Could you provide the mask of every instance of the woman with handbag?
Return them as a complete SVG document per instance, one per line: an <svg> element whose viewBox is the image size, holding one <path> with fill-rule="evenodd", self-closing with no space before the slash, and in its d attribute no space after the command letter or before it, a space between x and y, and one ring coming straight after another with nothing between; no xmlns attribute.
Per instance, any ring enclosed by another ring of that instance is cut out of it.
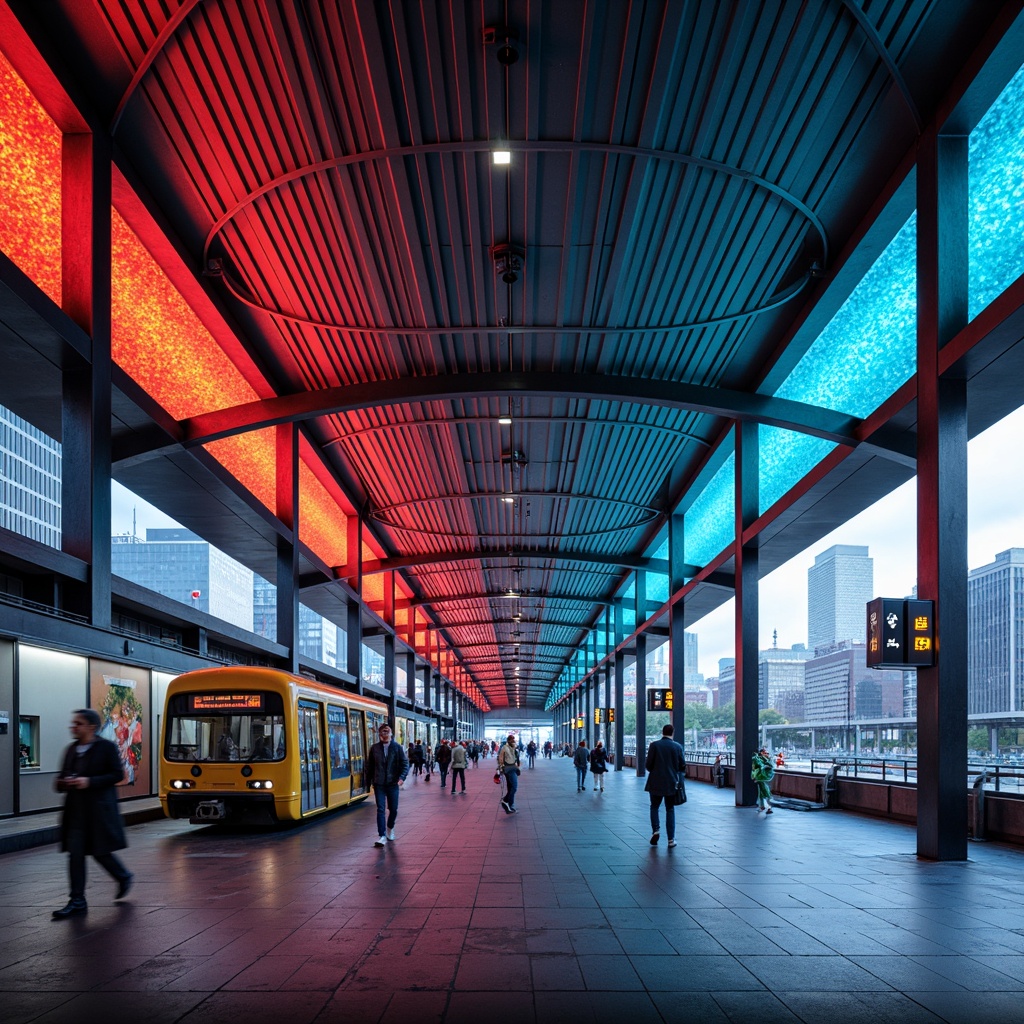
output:
<svg viewBox="0 0 1024 1024"><path fill-rule="evenodd" d="M516 744L516 738L514 734L509 734L505 745L502 746L497 755L497 770L502 773L507 787L507 793L501 800L501 805L507 814L517 813L514 804L518 785L519 767L519 756Z"/></svg>
<svg viewBox="0 0 1024 1024"><path fill-rule="evenodd" d="M672 739L674 730L672 724L666 724L662 730L662 737L650 744L646 759L646 767L648 774L645 790L650 795L650 813L652 829L650 844L656 846L660 838L660 805L664 799L666 807L666 826L669 848L675 848L675 806L685 802L685 790L683 781L685 776L685 760L682 746Z"/></svg>

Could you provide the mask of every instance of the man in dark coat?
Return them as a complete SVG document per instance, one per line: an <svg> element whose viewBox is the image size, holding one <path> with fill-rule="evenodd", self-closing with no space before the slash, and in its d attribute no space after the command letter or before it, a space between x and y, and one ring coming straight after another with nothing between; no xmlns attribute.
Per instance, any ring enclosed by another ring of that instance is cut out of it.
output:
<svg viewBox="0 0 1024 1024"><path fill-rule="evenodd" d="M446 786L446 782L447 776L452 759L452 749L445 740L441 740L439 744L435 755L437 764L441 777L441 787L442 792Z"/></svg>
<svg viewBox="0 0 1024 1024"><path fill-rule="evenodd" d="M660 838L659 809L663 799L666 804L666 826L669 848L675 847L675 806L672 801L678 785L685 775L685 762L683 747L672 739L674 729L670 723L663 727L661 738L650 744L646 759L646 769L648 773L645 790L650 796L650 811L652 830L650 845L657 845Z"/></svg>
<svg viewBox="0 0 1024 1024"><path fill-rule="evenodd" d="M394 827L397 818L400 789L409 773L409 760L401 745L393 740L390 725L382 724L379 728L379 741L371 746L369 753L369 778L374 788L377 813L377 823L378 837L374 844L383 848L388 840L394 841L396 837Z"/></svg>
<svg viewBox="0 0 1024 1024"><path fill-rule="evenodd" d="M80 709L73 713L70 729L74 741L66 750L54 788L66 794L61 824L61 849L69 853L70 899L66 906L52 913L56 920L87 913L88 906L85 898L86 856L90 854L118 883L115 900L126 896L134 877L113 853L127 846L115 788L124 778L124 771L117 745L96 735L101 723L99 714L94 709Z"/></svg>

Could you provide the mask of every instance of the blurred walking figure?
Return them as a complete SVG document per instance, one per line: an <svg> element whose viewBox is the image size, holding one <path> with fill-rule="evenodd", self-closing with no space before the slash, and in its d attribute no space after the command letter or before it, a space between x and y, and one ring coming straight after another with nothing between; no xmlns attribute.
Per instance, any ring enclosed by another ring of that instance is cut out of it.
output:
<svg viewBox="0 0 1024 1024"><path fill-rule="evenodd" d="M585 786L586 775L589 763L590 753L586 746L585 740L581 739L577 748L573 756L573 761L577 774L577 792L583 791Z"/></svg>
<svg viewBox="0 0 1024 1024"><path fill-rule="evenodd" d="M770 782L774 776L774 769L771 757L766 747L762 747L753 756L752 761L751 778L757 785L757 801L758 813L763 811L767 814L772 814Z"/></svg>
<svg viewBox="0 0 1024 1024"><path fill-rule="evenodd" d="M452 760L452 749L446 741L442 740L439 745L436 754L436 761L438 769L440 773L440 783L442 792L446 788L448 771Z"/></svg>
<svg viewBox="0 0 1024 1024"><path fill-rule="evenodd" d="M88 913L85 895L86 875L86 856L91 855L118 883L115 900L126 896L134 877L113 853L127 846L114 786L124 780L124 770L117 745L96 735L101 723L99 714L93 709L78 709L73 714L70 729L74 741L65 751L61 769L55 781L55 788L66 795L61 824L61 849L69 853L70 898L66 906L52 913L55 920Z"/></svg>
<svg viewBox="0 0 1024 1024"><path fill-rule="evenodd" d="M461 792L466 793L465 773L468 762L468 757L465 740L460 743L454 744L451 756L451 771L452 777L451 792L453 796L456 791L456 780L461 781Z"/></svg>
<svg viewBox="0 0 1024 1024"><path fill-rule="evenodd" d="M603 792L603 777L607 770L607 766L608 757L602 741L599 740L594 748L590 753L590 768L593 779L595 792L599 789Z"/></svg>

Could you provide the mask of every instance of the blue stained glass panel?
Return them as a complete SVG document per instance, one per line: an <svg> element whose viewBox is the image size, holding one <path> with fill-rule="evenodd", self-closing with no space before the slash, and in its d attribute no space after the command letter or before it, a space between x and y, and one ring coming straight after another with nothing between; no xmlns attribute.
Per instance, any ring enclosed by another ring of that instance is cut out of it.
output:
<svg viewBox="0 0 1024 1024"><path fill-rule="evenodd" d="M916 368L916 211L885 249L776 392L774 396L798 401L865 418L912 376Z"/></svg>
<svg viewBox="0 0 1024 1024"><path fill-rule="evenodd" d="M863 418L869 415L916 372L916 211L891 241L774 395ZM759 429L760 509L763 513L833 449L832 443L779 428L763 426Z"/></svg>
<svg viewBox="0 0 1024 1024"><path fill-rule="evenodd" d="M731 453L684 515L684 546L685 558L688 563L700 566L704 566L735 540L735 454Z"/></svg>
<svg viewBox="0 0 1024 1024"><path fill-rule="evenodd" d="M810 469L820 461L835 447L834 443L813 436L766 425L760 425L758 430L760 487L759 494L759 508L762 513L769 508L804 477Z"/></svg>
<svg viewBox="0 0 1024 1024"><path fill-rule="evenodd" d="M648 571L646 583L646 596L649 603L664 604L668 599L668 591L669 577L665 574Z"/></svg>
<svg viewBox="0 0 1024 1024"><path fill-rule="evenodd" d="M969 235L969 315L971 320L1024 272L1024 216L1021 209L1024 196L1024 67L1021 67L970 136L968 149Z"/></svg>

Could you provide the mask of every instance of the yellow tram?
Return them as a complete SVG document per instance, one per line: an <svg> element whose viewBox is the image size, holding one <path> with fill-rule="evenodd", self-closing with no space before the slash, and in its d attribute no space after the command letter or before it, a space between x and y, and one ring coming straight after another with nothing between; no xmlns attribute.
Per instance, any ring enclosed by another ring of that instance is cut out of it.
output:
<svg viewBox="0 0 1024 1024"><path fill-rule="evenodd" d="M177 677L169 684L162 723L159 795L164 812L170 818L187 818L193 823L268 823L298 820L366 798L370 785L363 768L365 756L389 710L383 703L271 668L228 667L198 670Z"/></svg>

